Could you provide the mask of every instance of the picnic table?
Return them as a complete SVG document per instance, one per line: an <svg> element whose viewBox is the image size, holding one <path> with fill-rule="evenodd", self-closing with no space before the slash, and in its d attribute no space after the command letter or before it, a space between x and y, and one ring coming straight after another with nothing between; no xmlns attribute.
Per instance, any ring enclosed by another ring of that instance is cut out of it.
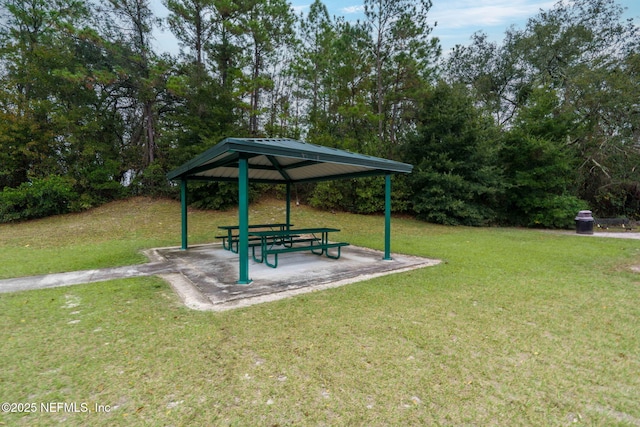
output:
<svg viewBox="0 0 640 427"><path fill-rule="evenodd" d="M239 238L238 234L233 234L239 230L239 225L230 225L226 226L218 226L219 229L227 231L227 235L216 236L216 238L222 238L223 248L234 253L238 253L238 246ZM248 226L249 230L267 229L272 231L289 229L293 224L281 223L269 223L267 224L253 224ZM260 239L255 237L250 237L249 241L249 245L252 246L259 244ZM233 248L235 243L235 249Z"/></svg>
<svg viewBox="0 0 640 427"><path fill-rule="evenodd" d="M349 245L349 243L343 242L330 242L328 237L329 233L338 232L341 230L333 228L321 227L317 228L287 229L268 231L251 231L248 233L251 238L256 238L260 239L260 245L252 245L252 255L254 260L259 263L264 263L270 267L277 268L278 262L278 254L302 251L309 251L316 255L325 255L329 258L336 259L340 258L341 252L341 247ZM333 255L329 253L329 249L337 248L337 254ZM256 246L260 246L260 256L258 257L255 250ZM274 255L274 263L270 262L268 256Z"/></svg>

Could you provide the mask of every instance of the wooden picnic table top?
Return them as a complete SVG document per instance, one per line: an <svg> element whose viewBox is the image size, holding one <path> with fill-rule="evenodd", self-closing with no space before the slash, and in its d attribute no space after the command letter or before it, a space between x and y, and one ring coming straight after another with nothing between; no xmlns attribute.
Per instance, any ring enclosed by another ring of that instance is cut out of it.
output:
<svg viewBox="0 0 640 427"><path fill-rule="evenodd" d="M250 229L255 228L278 227L284 227L291 226L294 224L280 223L271 223L267 224L256 224L248 225L249 230ZM235 230L239 229L239 225L228 225L226 226L218 226L219 229L228 230Z"/></svg>
<svg viewBox="0 0 640 427"><path fill-rule="evenodd" d="M287 236L297 234L308 234L321 233L338 232L341 230L334 228L318 227L316 228L307 228L295 229L283 230L261 231L249 231L249 235L253 236L266 237L272 237L270 236L278 237Z"/></svg>

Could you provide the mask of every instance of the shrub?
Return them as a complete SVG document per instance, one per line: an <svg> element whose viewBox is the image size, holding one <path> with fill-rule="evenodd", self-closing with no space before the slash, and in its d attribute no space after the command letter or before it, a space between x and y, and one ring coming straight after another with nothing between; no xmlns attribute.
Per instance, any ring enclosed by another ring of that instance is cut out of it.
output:
<svg viewBox="0 0 640 427"><path fill-rule="evenodd" d="M192 183L190 182L188 188L188 203L195 208L202 209L222 210L238 205L238 186L236 183L228 182ZM250 189L249 195L251 199L252 192Z"/></svg>
<svg viewBox="0 0 640 427"><path fill-rule="evenodd" d="M465 86L457 85L449 86L441 81L433 90L426 94L421 109L421 122L415 135L409 139L404 149L405 160L414 165L414 171L408 178L413 194L413 208L419 219L441 224L479 226L494 223L496 219L495 205L507 187L503 174L502 165L497 161L501 141L492 119L476 107Z"/></svg>
<svg viewBox="0 0 640 427"><path fill-rule="evenodd" d="M483 200L490 200L491 193L489 189L481 184L472 182L460 175L440 173L434 170L428 171L417 170L412 177L414 192L413 208L418 219L438 224L451 225L484 226L491 223L495 218L495 212Z"/></svg>
<svg viewBox="0 0 640 427"><path fill-rule="evenodd" d="M586 202L574 196L567 195L563 196L554 195L550 195L544 199L538 199L538 205L534 211L529 213L530 222L527 226L537 227L567 229L575 226L575 216L581 210L589 209Z"/></svg>
<svg viewBox="0 0 640 427"><path fill-rule="evenodd" d="M151 164L134 178L130 186L129 191L132 195L142 195L154 197L163 197L171 195L176 192L174 190L170 185L166 177L166 171L160 162L156 161Z"/></svg>
<svg viewBox="0 0 640 427"><path fill-rule="evenodd" d="M368 177L355 179L330 181L318 183L312 193L309 202L311 206L321 209L328 209L363 214L379 213L385 210L385 188L384 177ZM392 177L392 200L391 207L394 212L404 212L408 210L409 204L408 200L410 191L407 185L406 180L402 174Z"/></svg>
<svg viewBox="0 0 640 427"><path fill-rule="evenodd" d="M544 138L527 135L514 131L507 138L501 154L509 182L511 186L505 196L503 207L503 215L508 223L516 225L557 228L568 228L573 225L575 216L578 211L587 208L586 203L575 196L575 157L565 143Z"/></svg>
<svg viewBox="0 0 640 427"><path fill-rule="evenodd" d="M632 181L625 181L617 183L610 183L599 188L595 196L595 202L597 206L596 215L603 217L615 217L622 216L636 218L640 210L640 183Z"/></svg>
<svg viewBox="0 0 640 427"><path fill-rule="evenodd" d="M5 188L0 194L0 222L8 222L38 218L70 212L79 198L78 194L74 191L72 180L59 176L52 176L42 179L34 179L15 188Z"/></svg>

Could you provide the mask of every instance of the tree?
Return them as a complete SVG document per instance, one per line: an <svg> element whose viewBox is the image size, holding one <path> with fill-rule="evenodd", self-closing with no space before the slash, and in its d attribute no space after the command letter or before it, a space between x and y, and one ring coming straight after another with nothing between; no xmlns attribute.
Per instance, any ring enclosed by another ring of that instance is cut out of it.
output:
<svg viewBox="0 0 640 427"><path fill-rule="evenodd" d="M530 68L540 84L544 84L555 91L564 109L572 111L575 115L574 120L582 125L567 136L582 160L577 168L580 173L576 179L581 183L579 195L591 202L597 211L599 201L617 192L620 184L634 191L628 184L630 162L623 159L637 159L637 151L629 125L638 121L627 113L638 109L633 107L640 94L636 80L630 75L631 69L627 67L629 55L637 50L640 39L637 26L622 19L622 8L612 0L580 0L572 3L559 3L550 11L541 13L529 21L520 43L520 50L528 52Z"/></svg>
<svg viewBox="0 0 640 427"><path fill-rule="evenodd" d="M320 0L316 0L311 5L306 18L299 19L301 44L295 55L292 65L291 75L295 78L297 91L296 96L301 99L304 110L305 123L308 137L313 140L317 136L322 140L322 135L327 129L328 113L331 96L331 86L329 78L332 71L330 65L333 57L336 53L333 49L337 34L326 7Z"/></svg>
<svg viewBox="0 0 640 427"><path fill-rule="evenodd" d="M212 143L227 135L235 133L238 126L238 119L237 115L240 105L234 83L236 73L232 72L232 64L239 62L240 47L232 45L231 30L238 25L237 12L239 7L234 2L225 0L169 0L166 4L170 11L168 21L172 30L178 37L185 52L182 57L188 61L177 65L168 80L168 90L174 97L171 111L167 114L165 131L167 139L171 141L171 145L168 149L169 166L174 167L180 165L208 147Z"/></svg>
<svg viewBox="0 0 640 427"><path fill-rule="evenodd" d="M568 144L573 155L579 156L580 161L574 165L578 173L574 178L577 182L576 195L589 201L596 212L600 203L606 202L609 214L613 213L612 207L625 205L625 200L635 200L638 193L633 182L638 180L633 162L637 160L637 137L632 130L638 123L637 100L640 95L636 77L633 73L633 57L640 43L639 28L631 21L622 19L622 8L612 0L577 0L572 2L560 1L550 10L541 12L530 19L523 30L509 29L502 45L488 43L484 34L475 35L472 46L456 48L447 63L449 81L462 81L477 94L481 104L492 111L497 122L507 131L516 127L529 131L532 127L524 126L519 116L530 117L531 106L540 102L542 89L557 97L558 105L552 111L571 116L571 121L581 125L568 128L565 135L553 137L553 144ZM525 146L527 135L520 135ZM628 213L628 206L618 214ZM615 198L616 203L607 203Z"/></svg>
<svg viewBox="0 0 640 427"><path fill-rule="evenodd" d="M371 56L366 48L370 43L370 35L365 27L358 23L352 24L342 20L337 23L337 36L333 43L332 49L335 53L330 58L329 67L331 71L325 78L325 90L329 90L328 117L328 132L333 140L334 146L366 154L373 154L377 149L375 142L375 117L370 105L371 93Z"/></svg>
<svg viewBox="0 0 640 427"><path fill-rule="evenodd" d="M428 39L433 27L429 26L427 14L432 4L431 0L410 1L406 0L364 0L364 9L368 27L372 34L372 56L374 61L375 85L374 95L378 125L378 139L383 146L397 143L397 131L403 127L398 121L403 118L412 118L411 109L415 104L416 94L424 85L424 81L441 50L436 39ZM390 155L390 149L385 150Z"/></svg>
<svg viewBox="0 0 640 427"><path fill-rule="evenodd" d="M167 20L169 27L180 43L182 48L186 49L185 56L199 67L204 68L206 63L205 59L205 55L207 48L211 41L216 29L216 20L215 18L217 9L215 0L165 0L164 4L170 12Z"/></svg>
<svg viewBox="0 0 640 427"><path fill-rule="evenodd" d="M73 100L68 97L62 100L60 88L68 86L62 72L73 58L71 46L72 32L87 14L83 4L73 0L52 2L41 0L4 0L0 5L6 13L0 32L1 45L0 56L3 65L0 86L2 93L2 121L0 125L0 140L2 144L3 169L0 173L0 188L18 186L31 178L63 173L59 153L63 148L62 141L57 137L61 131L57 122L59 103Z"/></svg>
<svg viewBox="0 0 640 427"><path fill-rule="evenodd" d="M405 145L405 159L414 165L414 172L408 177L413 195L413 210L419 218L432 222L451 225L485 225L498 220L497 203L506 190L501 168L498 163L499 135L490 118L483 115L482 111L475 108L463 85L450 86L441 80L426 96L421 106L419 132Z"/></svg>
<svg viewBox="0 0 640 427"><path fill-rule="evenodd" d="M505 39L501 45L494 42L490 42L486 34L480 32L473 34L470 46L456 45L445 61L445 74L443 78L451 84L458 83L463 83L472 91L478 103L493 115L496 124L507 129L518 111L518 108L529 85L529 75L520 67L521 61L521 55L515 44L518 38L518 34L515 30L511 29L505 33Z"/></svg>
<svg viewBox="0 0 640 427"><path fill-rule="evenodd" d="M158 154L159 118L161 100L165 93L168 64L156 56L151 47L152 29L157 22L150 8L148 0L109 0L108 4L104 5L105 20L102 29L111 43L114 66L119 70L120 88L118 107L127 124L128 135L123 135L123 145L128 146L130 153L131 170L135 174L154 163Z"/></svg>
<svg viewBox="0 0 640 427"><path fill-rule="evenodd" d="M270 90L273 86L273 77L265 73L268 67L268 62L273 59L279 49L285 49L294 42L293 26L295 21L295 17L288 3L283 0L253 0L244 4L245 9L240 17L239 26L243 32L245 45L243 46L247 65L242 88L249 95L248 116L248 129L250 134L256 136L260 134L259 118L261 114L261 93L265 90Z"/></svg>
<svg viewBox="0 0 640 427"><path fill-rule="evenodd" d="M3 66L0 76L0 104L2 108L0 126L1 159L0 188L13 187L60 175L65 177L62 181L72 186L74 191L82 195L80 206L86 206L115 197L120 193L121 161L117 147L114 143L114 131L119 130L120 120L113 116L108 89L114 78L104 54L104 40L91 28L90 11L82 1L19 1L4 1L1 8L8 13L1 31L2 45L0 56ZM44 192L49 195L61 193Z"/></svg>
<svg viewBox="0 0 640 427"><path fill-rule="evenodd" d="M567 137L577 128L572 112L564 110L555 92L546 86L533 90L512 128L506 135L504 144L500 152L500 162L504 166L505 174L509 187L502 205L504 218L511 224L552 228L570 228L573 224L573 218L578 211L587 207L577 196L577 172L578 157L574 147L567 143Z"/></svg>
<svg viewBox="0 0 640 427"><path fill-rule="evenodd" d="M598 68L584 70L580 85L581 95L575 107L583 125L581 137L574 142L581 160L579 168L580 195L592 205L597 215L611 217L619 216L640 217L640 171L637 166L640 162L640 107L637 102L640 97L640 68L637 53L631 52L610 70Z"/></svg>

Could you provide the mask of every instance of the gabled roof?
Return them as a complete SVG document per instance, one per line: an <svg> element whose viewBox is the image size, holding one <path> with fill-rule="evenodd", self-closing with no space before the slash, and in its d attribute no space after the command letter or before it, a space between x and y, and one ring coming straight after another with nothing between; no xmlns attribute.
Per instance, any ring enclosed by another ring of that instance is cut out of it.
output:
<svg viewBox="0 0 640 427"><path fill-rule="evenodd" d="M413 165L312 144L287 138L227 138L205 152L167 174L167 178L171 180L180 179L197 180L234 181L238 180L238 160L243 157L248 159L250 181L268 183L293 183L328 180L412 172Z"/></svg>

